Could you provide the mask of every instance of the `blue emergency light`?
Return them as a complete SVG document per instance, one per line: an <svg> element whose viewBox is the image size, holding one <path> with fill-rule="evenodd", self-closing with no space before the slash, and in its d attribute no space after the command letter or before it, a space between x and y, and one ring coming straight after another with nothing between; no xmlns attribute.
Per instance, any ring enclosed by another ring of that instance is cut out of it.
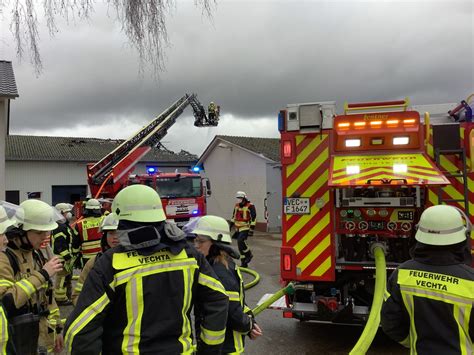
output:
<svg viewBox="0 0 474 355"><path fill-rule="evenodd" d="M148 166L147 169L147 173L150 174L155 174L158 170L156 166Z"/></svg>
<svg viewBox="0 0 474 355"><path fill-rule="evenodd" d="M199 210L197 209L193 210L192 213L193 215L197 215L199 212Z"/></svg>
<svg viewBox="0 0 474 355"><path fill-rule="evenodd" d="M192 172L199 172L200 171L200 167L198 166L194 166L192 170L194 171Z"/></svg>

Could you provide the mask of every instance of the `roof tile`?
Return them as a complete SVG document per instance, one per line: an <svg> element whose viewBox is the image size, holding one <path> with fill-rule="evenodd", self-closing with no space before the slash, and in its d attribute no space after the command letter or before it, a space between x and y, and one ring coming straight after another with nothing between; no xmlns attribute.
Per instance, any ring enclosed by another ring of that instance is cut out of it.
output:
<svg viewBox="0 0 474 355"><path fill-rule="evenodd" d="M267 158L272 160L276 162L280 162L280 139L276 138L247 137L235 136L217 135L215 139L221 139L249 150L258 154L261 154Z"/></svg>

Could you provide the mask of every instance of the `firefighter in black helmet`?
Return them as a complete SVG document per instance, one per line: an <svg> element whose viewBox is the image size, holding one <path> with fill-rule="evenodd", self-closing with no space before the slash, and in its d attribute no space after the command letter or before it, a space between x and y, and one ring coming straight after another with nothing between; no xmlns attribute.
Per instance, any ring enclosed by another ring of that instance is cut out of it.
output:
<svg viewBox="0 0 474 355"><path fill-rule="evenodd" d="M472 258L467 236L470 236L470 224L465 215L468 228L464 226L462 213L452 206L441 205L431 207L424 211L420 220L415 238L417 242L413 250L413 259L402 264L392 274L387 285L387 292L381 315L382 328L390 337L411 349L411 354L437 354L450 355L473 354L474 322L474 315L472 311L474 303L474 271L471 266Z"/></svg>
<svg viewBox="0 0 474 355"><path fill-rule="evenodd" d="M132 185L119 192L113 201L112 210L119 220L118 230L120 245L108 250L98 259L85 282L75 308L67 320L65 330L65 340L68 353L77 354L107 354L130 353L165 354L192 354L194 350L190 313L194 303L202 310L203 318L200 329L200 340L197 349L198 353L219 353L224 340L229 298L206 259L186 242L184 233L174 225L167 223L159 195L154 189L144 185Z"/></svg>

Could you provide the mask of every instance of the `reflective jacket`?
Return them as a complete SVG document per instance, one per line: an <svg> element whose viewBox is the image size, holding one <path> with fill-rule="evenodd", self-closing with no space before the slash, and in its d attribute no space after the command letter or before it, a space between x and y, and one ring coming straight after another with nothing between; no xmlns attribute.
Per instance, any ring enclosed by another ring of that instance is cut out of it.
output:
<svg viewBox="0 0 474 355"><path fill-rule="evenodd" d="M82 290L84 283L88 276L91 270L95 263L96 259L102 255L102 253L98 253L97 255L92 257L87 261L82 270L76 283L72 293L71 298L74 307L77 303L78 298Z"/></svg>
<svg viewBox="0 0 474 355"><path fill-rule="evenodd" d="M251 310L246 306L245 301L243 278L238 268L230 257L228 260L228 269L220 262L211 259L210 263L220 281L223 285L229 297L229 305L226 332L224 344L222 350L223 354L239 354L244 353L245 337L253 328L253 318L251 314ZM196 322L199 322L198 317Z"/></svg>
<svg viewBox="0 0 474 355"><path fill-rule="evenodd" d="M448 253L442 253L426 249L420 253L420 242L415 249L415 258L400 265L398 269L393 272L388 281L387 292L382 310L381 318L383 330L392 338L411 349L411 354L441 354L445 355L458 354L473 354L472 340L474 336L474 315L472 311L474 303L474 270L463 262Z"/></svg>
<svg viewBox="0 0 474 355"><path fill-rule="evenodd" d="M76 230L70 227L68 223L58 223L58 228L52 232L52 246L54 254L60 258L62 262L68 262L79 252L80 242L78 234Z"/></svg>
<svg viewBox="0 0 474 355"><path fill-rule="evenodd" d="M32 250L27 250L20 248L11 240L8 245L8 251L0 253L0 295L3 295L2 301L9 310L8 319L28 313L40 314L40 324L39 345L44 346L50 349L54 346L54 332L60 325L60 317L59 310L52 294L52 283L48 283L49 278L46 271L42 270L45 261L40 252ZM7 253L8 252L18 264L19 272L15 273Z"/></svg>
<svg viewBox="0 0 474 355"><path fill-rule="evenodd" d="M100 232L100 226L103 220L103 216L98 217L87 217L79 221L76 225L80 240L82 257L87 260L101 251L101 242L102 232Z"/></svg>
<svg viewBox="0 0 474 355"><path fill-rule="evenodd" d="M237 203L234 208L233 215L231 220L234 224L236 229L239 231L243 231L255 228L256 222L256 210L254 205L251 202L247 201L243 204Z"/></svg>
<svg viewBox="0 0 474 355"><path fill-rule="evenodd" d="M194 302L203 310L203 321L201 325L201 338L202 342L198 348L198 353L218 354L224 340L227 316L228 298L222 285L217 279L211 267L202 255L183 240L179 249L171 249L162 246L144 255L140 254L140 250L127 251L121 246L110 249L97 259L85 282L76 306L66 322L65 333L65 343L68 354L107 354L130 353L159 354L191 354L193 350L190 312Z"/></svg>

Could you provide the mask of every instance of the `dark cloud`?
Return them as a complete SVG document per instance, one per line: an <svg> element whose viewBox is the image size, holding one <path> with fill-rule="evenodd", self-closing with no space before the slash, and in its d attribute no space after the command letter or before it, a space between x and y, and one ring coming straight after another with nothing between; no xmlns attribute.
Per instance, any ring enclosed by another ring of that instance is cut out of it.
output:
<svg viewBox="0 0 474 355"><path fill-rule="evenodd" d="M124 120L140 125L159 113L186 92L196 92L204 104L213 99L222 106L222 110L236 118L274 117L276 112L287 103L334 100L341 106L344 101L364 101L409 97L415 103L457 102L474 91L473 6L471 1L366 1L219 1L211 22L190 2L180 1L168 22L171 45L167 51L166 69L157 82L148 71L139 76L137 55L128 46L119 26L106 16L107 9L98 7L90 22L61 27L61 32L52 40L46 33L42 33L41 48L45 68L42 76L35 78L31 67L26 63L17 63L3 20L2 32L7 41L0 41L0 57L13 60L20 96L12 105L12 131L45 130L56 128L69 129L77 125L93 126L101 122L120 122Z"/></svg>

